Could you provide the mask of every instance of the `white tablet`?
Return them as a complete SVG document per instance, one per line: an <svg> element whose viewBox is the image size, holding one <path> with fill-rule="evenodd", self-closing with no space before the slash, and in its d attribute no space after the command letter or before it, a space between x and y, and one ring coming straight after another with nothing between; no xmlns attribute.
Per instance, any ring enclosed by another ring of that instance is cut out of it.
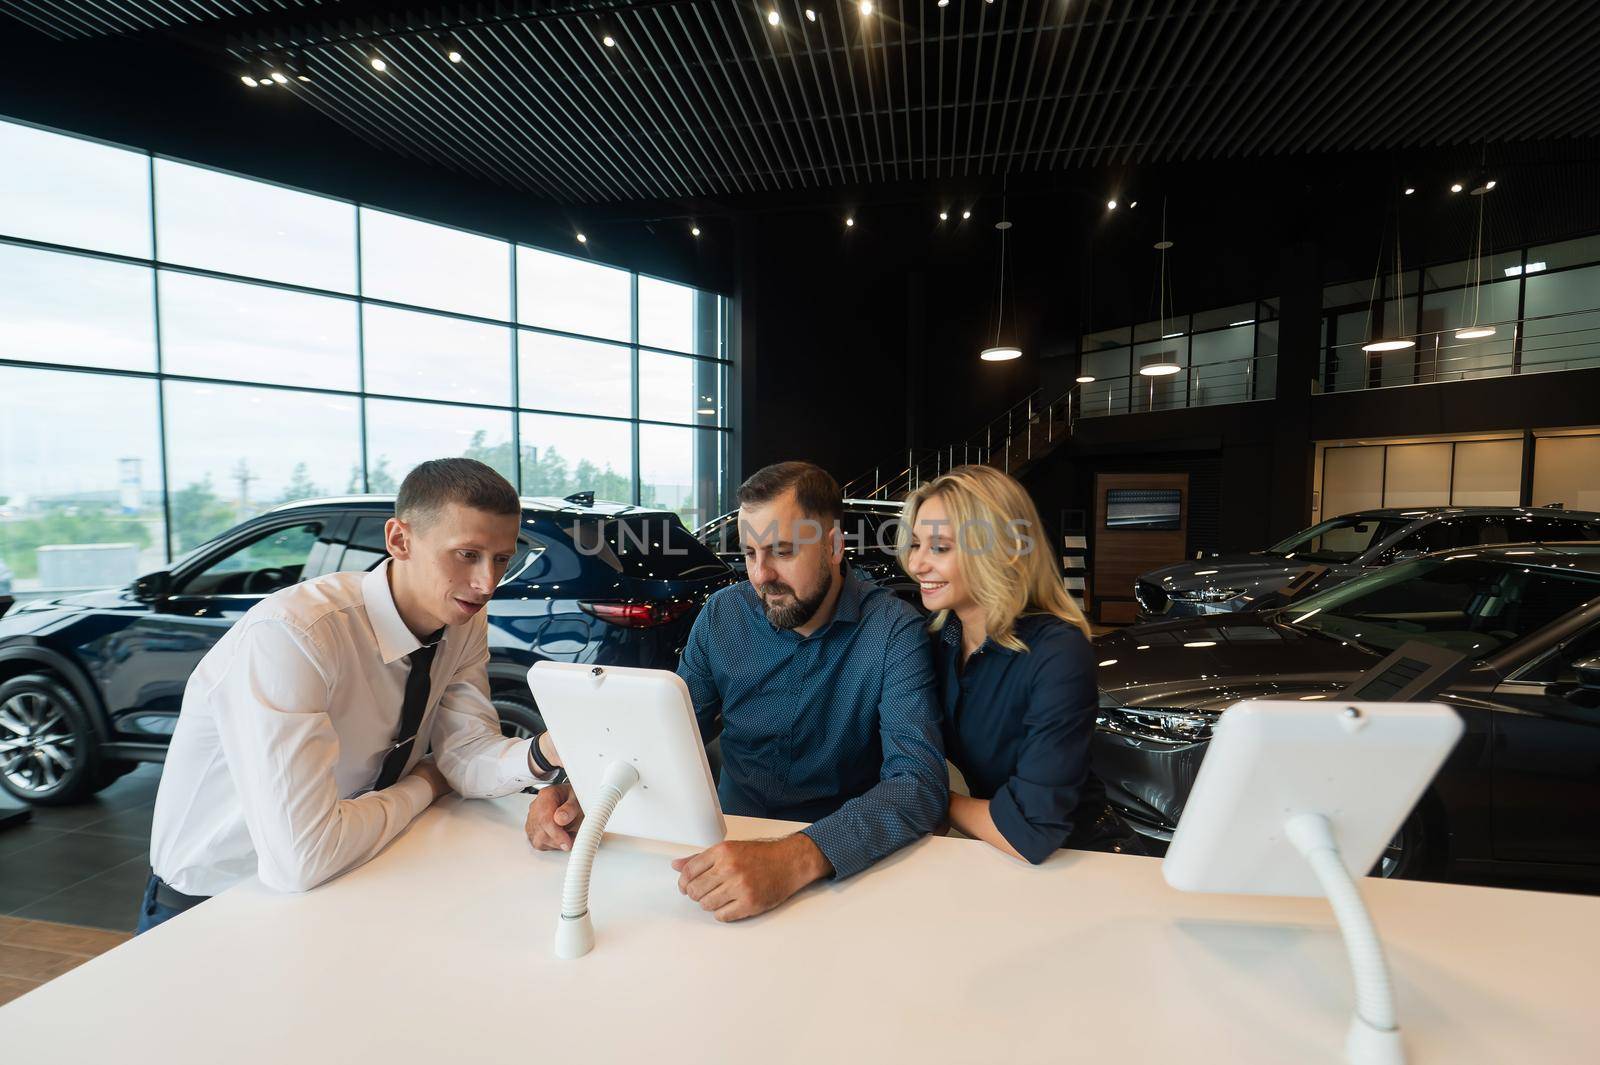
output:
<svg viewBox="0 0 1600 1065"><path fill-rule="evenodd" d="M705 847L724 840L726 827L688 690L681 678L671 671L631 667L539 662L529 671L529 686L582 806L593 810L607 765L615 761L632 764L640 779L622 798L605 827L610 832Z"/></svg>
<svg viewBox="0 0 1600 1065"><path fill-rule="evenodd" d="M1366 874L1410 812L1463 732L1457 713L1442 704L1331 701L1244 701L1229 708L1220 718L1163 863L1165 880L1180 890L1272 895L1321 896L1323 890L1310 866L1287 837L1284 824L1297 813L1318 813L1330 821L1345 866L1355 878Z"/></svg>

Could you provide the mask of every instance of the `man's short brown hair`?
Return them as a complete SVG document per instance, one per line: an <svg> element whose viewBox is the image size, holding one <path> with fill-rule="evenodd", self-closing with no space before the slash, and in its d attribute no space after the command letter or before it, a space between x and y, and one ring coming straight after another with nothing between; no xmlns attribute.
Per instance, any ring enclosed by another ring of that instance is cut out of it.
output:
<svg viewBox="0 0 1600 1065"><path fill-rule="evenodd" d="M395 517L416 525L428 524L446 506L453 503L499 515L521 514L521 505L515 489L502 475L486 464L477 460L457 457L431 460L421 463L406 475L400 487L395 506Z"/></svg>
<svg viewBox="0 0 1600 1065"><path fill-rule="evenodd" d="M790 489L794 489L799 506L806 517L822 522L829 527L843 518L843 501L841 488L833 476L819 466L805 461L788 461L764 467L743 482L736 495L740 505L757 505L771 501Z"/></svg>

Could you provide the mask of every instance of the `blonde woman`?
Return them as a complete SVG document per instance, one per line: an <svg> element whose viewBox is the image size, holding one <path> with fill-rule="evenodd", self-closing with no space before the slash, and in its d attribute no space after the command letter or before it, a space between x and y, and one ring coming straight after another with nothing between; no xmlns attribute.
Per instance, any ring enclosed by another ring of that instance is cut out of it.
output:
<svg viewBox="0 0 1600 1065"><path fill-rule="evenodd" d="M972 796L950 794L949 820L955 828L1010 855L1037 864L1063 846L1142 853L1135 836L1106 805L1103 788L1089 770L1089 750L1098 699L1095 662L1087 620L1067 592L1033 501L1017 480L989 466L960 466L911 493L903 507L899 554L902 567L919 582L922 602L929 610L947 756L966 779Z"/></svg>

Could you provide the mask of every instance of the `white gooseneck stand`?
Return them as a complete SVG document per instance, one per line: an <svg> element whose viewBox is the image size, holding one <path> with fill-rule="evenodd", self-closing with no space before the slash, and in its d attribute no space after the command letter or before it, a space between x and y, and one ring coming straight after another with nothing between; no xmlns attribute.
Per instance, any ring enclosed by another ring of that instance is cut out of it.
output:
<svg viewBox="0 0 1600 1065"><path fill-rule="evenodd" d="M1345 866L1328 819L1321 814L1303 813L1290 818L1285 825L1287 836L1310 865L1331 904L1350 961L1355 985L1356 1010L1345 1043L1346 1056L1351 1065L1403 1065L1405 1058L1396 1016L1391 980L1379 937L1357 886Z"/></svg>
<svg viewBox="0 0 1600 1065"><path fill-rule="evenodd" d="M605 771L600 799L594 809L588 811L576 837L568 862L563 888L562 909L555 936L555 953L561 959L578 958L590 952L594 944L594 932L588 906L589 890L593 864L608 820L625 793L639 781L638 771L628 762L611 762Z"/></svg>

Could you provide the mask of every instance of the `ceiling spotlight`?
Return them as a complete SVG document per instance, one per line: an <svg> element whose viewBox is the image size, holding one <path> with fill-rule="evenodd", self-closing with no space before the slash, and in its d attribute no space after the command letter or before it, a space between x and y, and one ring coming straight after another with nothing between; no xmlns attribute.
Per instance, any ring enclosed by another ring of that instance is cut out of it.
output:
<svg viewBox="0 0 1600 1065"><path fill-rule="evenodd" d="M781 21L781 17L776 9L770 9L766 16L766 20L770 26L776 27L780 25Z"/></svg>
<svg viewBox="0 0 1600 1065"><path fill-rule="evenodd" d="M961 216L963 220L969 220L971 217L971 210L963 210L962 214Z"/></svg>
<svg viewBox="0 0 1600 1065"><path fill-rule="evenodd" d="M853 216L848 216L845 220L845 224L847 228L855 226L855 221Z"/></svg>
<svg viewBox="0 0 1600 1065"><path fill-rule="evenodd" d="M278 71L273 71L270 75L271 79L279 85L286 85L288 80L285 75Z"/></svg>
<svg viewBox="0 0 1600 1065"><path fill-rule="evenodd" d="M942 222L948 220L949 216L948 211L939 211L939 218Z"/></svg>
<svg viewBox="0 0 1600 1065"><path fill-rule="evenodd" d="M581 244L586 244L588 237L583 233L579 231L576 235L576 240Z"/></svg>
<svg viewBox="0 0 1600 1065"><path fill-rule="evenodd" d="M859 9L862 16L872 16L874 9L874 5L871 0L862 0L859 4Z"/></svg>
<svg viewBox="0 0 1600 1065"><path fill-rule="evenodd" d="M1497 184L1496 180L1491 179L1486 183L1485 188L1491 190L1495 188Z"/></svg>
<svg viewBox="0 0 1600 1065"><path fill-rule="evenodd" d="M941 8L948 7L950 0L937 0L937 6Z"/></svg>
<svg viewBox="0 0 1600 1065"><path fill-rule="evenodd" d="M1416 190L1414 187L1407 186L1404 190L1404 195L1410 196L1414 194Z"/></svg>
<svg viewBox="0 0 1600 1065"><path fill-rule="evenodd" d="M452 48L447 54L448 60L453 63L461 63L463 60L463 56L461 52Z"/></svg>
<svg viewBox="0 0 1600 1065"><path fill-rule="evenodd" d="M252 87L257 87L259 83L258 83L257 79L249 75L242 75L240 78L241 82L247 86Z"/></svg>
<svg viewBox="0 0 1600 1065"><path fill-rule="evenodd" d="M1450 189L1451 193L1459 193L1463 191L1463 185L1459 182L1451 184Z"/></svg>
<svg viewBox="0 0 1600 1065"><path fill-rule="evenodd" d="M697 225L691 227L691 235L697 238L701 235L701 229Z"/></svg>
<svg viewBox="0 0 1600 1065"><path fill-rule="evenodd" d="M812 22L816 22L817 18L815 10L810 8L806 8L804 13L807 20Z"/></svg>
<svg viewBox="0 0 1600 1065"><path fill-rule="evenodd" d="M1115 199L1111 199L1106 202L1106 206L1108 210L1113 210L1117 209L1118 205L1117 201Z"/></svg>
<svg viewBox="0 0 1600 1065"><path fill-rule="evenodd" d="M1128 205L1129 209L1135 209L1138 205L1138 200L1133 200Z"/></svg>
<svg viewBox="0 0 1600 1065"><path fill-rule="evenodd" d="M1090 375L1081 375L1076 378L1076 382L1080 384L1085 384L1094 382L1096 378Z"/></svg>
<svg viewBox="0 0 1600 1065"><path fill-rule="evenodd" d="M310 83L312 79L306 75L302 74L297 76L297 80L304 83Z"/></svg>
<svg viewBox="0 0 1600 1065"><path fill-rule="evenodd" d="M382 72L387 71L387 62L380 57L374 55L370 60L370 65L375 71Z"/></svg>
<svg viewBox="0 0 1600 1065"><path fill-rule="evenodd" d="M602 43L605 47L610 48L616 47L616 41L614 37L608 33L602 37Z"/></svg>

